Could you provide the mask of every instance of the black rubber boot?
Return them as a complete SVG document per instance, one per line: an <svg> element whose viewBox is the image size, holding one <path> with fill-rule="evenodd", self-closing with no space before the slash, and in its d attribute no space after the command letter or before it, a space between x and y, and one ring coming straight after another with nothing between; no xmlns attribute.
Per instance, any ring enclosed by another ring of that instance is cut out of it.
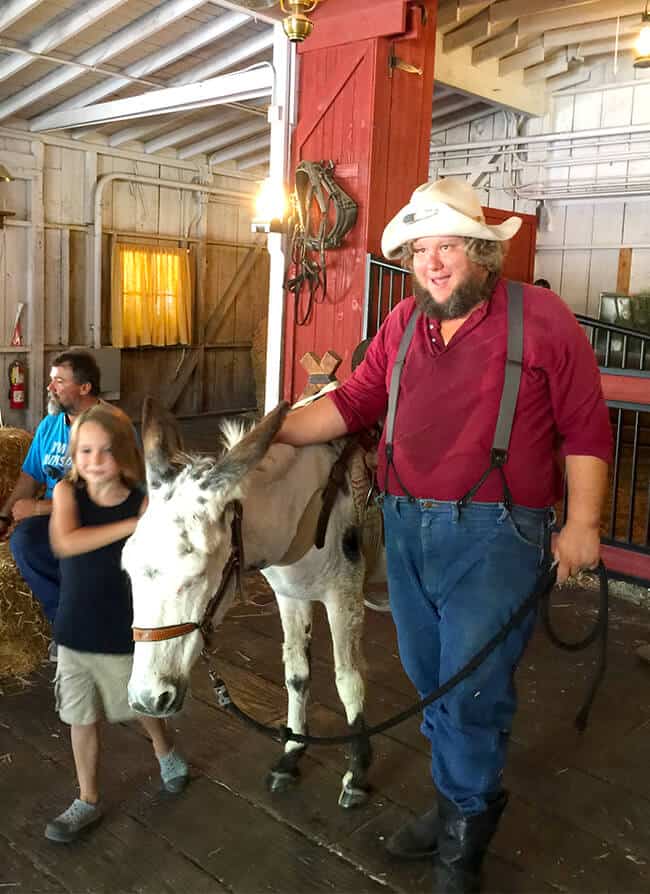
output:
<svg viewBox="0 0 650 894"><path fill-rule="evenodd" d="M452 801L439 797L439 812L440 826L438 842L438 853L434 860L434 894L475 894L480 891L480 869L488 846L493 836L508 799L507 793L503 792L499 798L493 802L485 812L470 816L464 816Z"/></svg>
<svg viewBox="0 0 650 894"><path fill-rule="evenodd" d="M385 848L391 857L401 860L411 860L430 859L436 855L439 824L438 807L436 806L424 814L409 821L395 832L386 842Z"/></svg>

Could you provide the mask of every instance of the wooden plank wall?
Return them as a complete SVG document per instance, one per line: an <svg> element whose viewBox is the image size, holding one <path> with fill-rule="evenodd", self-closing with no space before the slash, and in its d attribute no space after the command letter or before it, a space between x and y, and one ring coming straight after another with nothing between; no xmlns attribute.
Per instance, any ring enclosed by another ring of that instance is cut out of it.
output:
<svg viewBox="0 0 650 894"><path fill-rule="evenodd" d="M598 317L600 291L616 291L620 249L632 246L629 275L630 293L650 289L650 221L647 198L641 201L552 205L550 209L551 228L538 231L535 277L545 277L575 311ZM630 59L620 56L616 73L611 59L592 72L593 89L583 92L554 94L548 114L544 118L530 119L525 132L531 135L650 123L650 80L647 73L633 70ZM618 146L621 160L597 165L580 164L580 154L594 154L593 147L575 150L571 159L567 151L555 151L555 159L566 158L568 164L549 169L529 168L525 175L527 182L542 179L564 185L579 179L620 176L627 171L631 177L645 179L650 175L650 158L628 162L624 160L625 148ZM496 138L505 134L505 118L502 112L434 135L432 141L435 146ZM483 204L535 214L535 203L516 200L502 190L501 174L494 174L481 180ZM631 148L636 153L650 150L649 143L637 143ZM540 157L532 151L527 157L532 161ZM431 167L430 176L436 177L436 169Z"/></svg>
<svg viewBox="0 0 650 894"><path fill-rule="evenodd" d="M194 308L193 346L187 347L129 349L122 351L121 406L137 417L144 393L158 394L173 384L184 359L192 349L201 356L173 410L184 415L255 407L256 391L263 390L265 356L251 356L254 337L258 354L265 349L268 285L268 258L265 249L259 252L254 267L238 292L213 345L205 345L204 326L254 240L250 230L251 208L236 197L209 196L162 186L115 181L103 193L102 343L110 346L110 257L115 240L187 247L191 255ZM43 159L44 259L44 351L41 371L46 383L52 356L68 345L92 345L92 303L87 266L88 242L93 214L93 188L97 177L115 172L196 183L198 169L189 163L187 168L164 163L164 158L140 160L136 153L112 154L104 147L67 143L60 145L0 136L0 159L10 168L15 158ZM8 366L17 355L10 345L17 302L26 300L30 219L30 180L0 184L0 208L16 212L0 231L0 405L5 423L30 427L43 416L45 397L39 393L27 411L9 411L7 397ZM254 193L255 183L220 175L212 180L213 186ZM26 306L22 320L25 345L29 342L31 308ZM21 358L31 367L34 361L27 351Z"/></svg>

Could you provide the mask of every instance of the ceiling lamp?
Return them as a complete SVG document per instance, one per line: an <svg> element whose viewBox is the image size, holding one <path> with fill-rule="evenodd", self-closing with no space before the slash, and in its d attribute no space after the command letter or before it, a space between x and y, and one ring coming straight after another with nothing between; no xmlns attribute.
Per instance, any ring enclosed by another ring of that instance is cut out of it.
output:
<svg viewBox="0 0 650 894"><path fill-rule="evenodd" d="M7 168L4 165L0 164L0 180L7 182L11 182L15 179L9 172Z"/></svg>
<svg viewBox="0 0 650 894"><path fill-rule="evenodd" d="M646 2L645 9L642 15L642 25L640 33L635 46L635 56L633 64L635 68L646 68L650 67L650 14L648 10L648 2Z"/></svg>
<svg viewBox="0 0 650 894"><path fill-rule="evenodd" d="M290 42L302 42L310 35L313 29L314 23L308 18L307 14L313 11L321 0L280 0L281 8L286 17L283 20L283 29Z"/></svg>

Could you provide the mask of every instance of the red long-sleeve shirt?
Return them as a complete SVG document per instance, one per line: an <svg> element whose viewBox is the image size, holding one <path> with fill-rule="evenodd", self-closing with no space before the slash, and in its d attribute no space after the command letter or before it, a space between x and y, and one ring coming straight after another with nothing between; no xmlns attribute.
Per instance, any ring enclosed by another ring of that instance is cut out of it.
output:
<svg viewBox="0 0 650 894"><path fill-rule="evenodd" d="M477 308L445 346L438 322L420 315L402 373L393 440L395 469L406 491L418 498L457 500L475 484L488 466L503 384L507 343L507 295L505 282L499 279L490 301ZM611 462L612 434L595 355L575 317L559 296L545 289L525 285L523 370L507 460L504 470L515 503L533 508L553 505L562 495L561 473L555 457L558 447L563 455L589 455ZM364 361L342 387L330 393L350 432L370 426L386 414L391 373L403 331L416 303L412 297L401 302L386 319L369 348ZM500 474L494 471L475 496L476 501L499 502L503 497ZM383 438L379 450L378 484L384 488L386 461ZM387 487L389 494L405 494L391 467Z"/></svg>

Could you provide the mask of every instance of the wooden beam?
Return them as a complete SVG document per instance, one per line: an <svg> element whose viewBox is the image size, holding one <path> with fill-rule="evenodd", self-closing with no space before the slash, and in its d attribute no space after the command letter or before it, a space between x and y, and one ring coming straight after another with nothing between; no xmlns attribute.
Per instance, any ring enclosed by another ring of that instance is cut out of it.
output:
<svg viewBox="0 0 650 894"><path fill-rule="evenodd" d="M166 409L172 410L180 398L188 383L199 361L199 351L196 349L191 349L190 353L185 357L173 382L162 387L160 396L161 402Z"/></svg>
<svg viewBox="0 0 650 894"><path fill-rule="evenodd" d="M617 45L615 39L597 40L579 44L579 54L584 58L603 55L613 55L616 49L619 53L627 51L634 48L638 37L638 33L620 38Z"/></svg>
<svg viewBox="0 0 650 894"><path fill-rule="evenodd" d="M29 182L30 208L30 225L28 235L28 246L26 292L26 301L29 315L30 373L28 379L28 428L34 429L42 417L44 408L45 381L44 364L45 322L45 268L43 182L44 144L35 140L31 142L31 149L36 162L37 171Z"/></svg>
<svg viewBox="0 0 650 894"><path fill-rule="evenodd" d="M491 7L490 11L493 24L539 12L542 13L567 9L571 7L587 6L598 1L596 0L497 0Z"/></svg>
<svg viewBox="0 0 650 894"><path fill-rule="evenodd" d="M619 250L616 291L626 295L629 294L630 277L631 271L632 249L624 247Z"/></svg>
<svg viewBox="0 0 650 894"><path fill-rule="evenodd" d="M470 47L462 47L455 51L446 54L442 52L442 35L438 32L436 37L435 80L454 89L460 90L491 102L495 102L530 115L539 116L544 114L546 106L545 93L542 85L524 86L520 70L504 77L499 71L499 64L496 59L488 60L479 67L473 66L471 61L472 51Z"/></svg>
<svg viewBox="0 0 650 894"><path fill-rule="evenodd" d="M205 343L216 341L218 334L224 323L239 292L251 273L260 254L261 247L257 245L249 249L242 262L219 300L218 304L213 311L205 326Z"/></svg>
<svg viewBox="0 0 650 894"><path fill-rule="evenodd" d="M596 2L582 6L576 7L572 6L558 10L521 16L518 21L520 37L526 34L541 34L547 31L562 28L569 28L579 25L611 18L639 13L641 4L638 0L596 0Z"/></svg>
<svg viewBox="0 0 650 894"><path fill-rule="evenodd" d="M474 45L490 36L490 11L488 7L482 12L458 27L444 35L443 40L443 52L450 52L462 46Z"/></svg>
<svg viewBox="0 0 650 894"><path fill-rule="evenodd" d="M529 66L543 62L545 57L544 49L541 38L519 52L515 53L500 60L498 64L498 72L500 77L522 70Z"/></svg>
<svg viewBox="0 0 650 894"><path fill-rule="evenodd" d="M540 64L529 67L524 72L524 83L529 84L555 76L567 72L569 67L568 56L566 49L565 48Z"/></svg>
<svg viewBox="0 0 650 894"><path fill-rule="evenodd" d="M500 34L474 47L472 51L472 65L478 65L493 58L498 58L514 51L518 48L519 42L517 25L515 24Z"/></svg>
<svg viewBox="0 0 650 894"><path fill-rule="evenodd" d="M95 104L81 108L48 113L38 117L38 124L33 123L30 128L36 131L101 124L141 117L179 112L271 94L274 79L272 71L266 68L258 68L221 75L208 80L179 87L164 88L125 98ZM0 104L0 117L4 114L3 110L14 98Z"/></svg>
<svg viewBox="0 0 650 894"><path fill-rule="evenodd" d="M637 37L641 23L641 13L637 15L627 16L617 19L608 19L598 22L579 25L571 28L564 28L546 31L543 36L543 42L545 50L574 43L583 44L592 40L609 39L614 44L618 21L619 35L634 33Z"/></svg>
<svg viewBox="0 0 650 894"><path fill-rule="evenodd" d="M482 11L491 5L492 0L471 0L471 2L462 2L462 0L440 0L436 20L437 31L443 33L466 21Z"/></svg>
<svg viewBox="0 0 650 894"><path fill-rule="evenodd" d="M0 12L0 31L7 29L16 21L27 14L33 8L43 1L41 0L5 0L4 7Z"/></svg>
<svg viewBox="0 0 650 894"><path fill-rule="evenodd" d="M546 79L546 87L547 91L553 92L586 83L591 79L591 71L589 67L580 64L580 66L563 74Z"/></svg>

